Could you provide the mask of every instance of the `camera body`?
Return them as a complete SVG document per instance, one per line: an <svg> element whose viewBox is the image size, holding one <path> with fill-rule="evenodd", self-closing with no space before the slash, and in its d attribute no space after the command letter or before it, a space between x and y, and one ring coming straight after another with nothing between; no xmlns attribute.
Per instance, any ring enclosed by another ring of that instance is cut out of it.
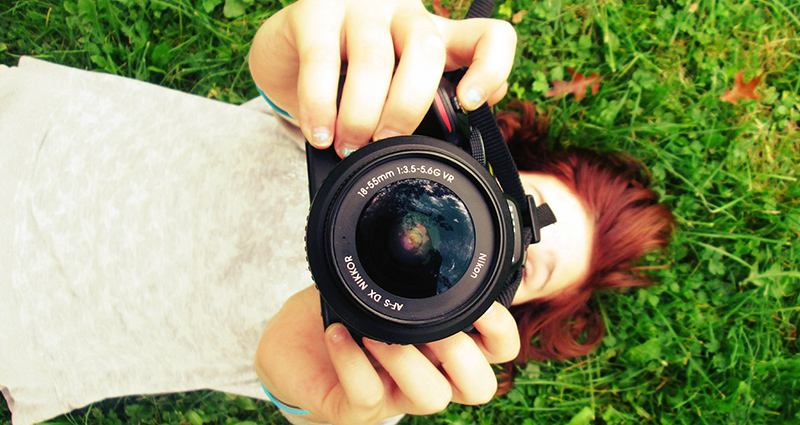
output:
<svg viewBox="0 0 800 425"><path fill-rule="evenodd" d="M444 77L431 109L414 135L395 137L371 143L340 161L333 149L319 150L307 145L309 188L313 200L307 223L306 246L310 269L320 294L324 325L340 321L357 337L364 336L389 343L414 344L438 340L470 327L504 291L516 291L516 285L508 285L511 276L524 261L526 244L523 229L523 221L517 201L503 193L496 179L482 162L484 155L481 137L473 131L455 96L455 84Z"/></svg>

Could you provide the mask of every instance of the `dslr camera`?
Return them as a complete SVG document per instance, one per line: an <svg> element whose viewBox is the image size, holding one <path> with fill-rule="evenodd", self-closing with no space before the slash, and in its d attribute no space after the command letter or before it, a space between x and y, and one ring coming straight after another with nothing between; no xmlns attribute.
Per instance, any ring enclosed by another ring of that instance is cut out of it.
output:
<svg viewBox="0 0 800 425"><path fill-rule="evenodd" d="M544 204L537 215L533 197L524 194L517 171L488 106L483 106L483 117L475 118L461 109L454 89L463 71L445 74L429 112L413 135L396 137L373 142L340 161L333 148L322 150L306 146L311 205L306 232L306 247L310 270L320 294L324 325L341 321L359 342L362 336L389 343L412 344L431 342L469 328L498 298L508 307L518 286L528 244L538 241L539 227L555 220ZM512 186L517 193L508 193Z"/></svg>

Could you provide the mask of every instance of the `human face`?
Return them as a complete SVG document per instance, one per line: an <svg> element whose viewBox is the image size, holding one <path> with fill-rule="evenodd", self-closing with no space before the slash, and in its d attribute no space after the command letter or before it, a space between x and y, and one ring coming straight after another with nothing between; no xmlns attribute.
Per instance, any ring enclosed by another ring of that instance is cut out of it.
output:
<svg viewBox="0 0 800 425"><path fill-rule="evenodd" d="M571 290L587 276L591 251L593 224L585 207L575 194L565 185L553 176L530 172L520 172L520 177L525 191L533 196L537 205L548 203L558 221L541 229L541 241L536 244L531 244L528 249L524 275L519 288L511 305L516 305L535 299L549 298Z"/></svg>

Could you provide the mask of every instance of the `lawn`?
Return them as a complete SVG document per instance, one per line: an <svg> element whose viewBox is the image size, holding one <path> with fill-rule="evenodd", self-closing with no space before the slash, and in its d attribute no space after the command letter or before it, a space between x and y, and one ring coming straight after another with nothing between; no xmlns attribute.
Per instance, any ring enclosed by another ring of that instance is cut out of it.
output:
<svg viewBox="0 0 800 425"><path fill-rule="evenodd" d="M592 354L569 361L532 363L521 371L514 390L482 407L452 406L437 416L406 418L408 424L800 424L800 254L798 245L800 224L800 0L714 0L632 1L610 0L539 1L509 0L497 2L496 16L513 22L520 37L516 65L509 82L511 97L531 100L551 118L550 136L559 143L605 150L622 150L639 158L650 168L657 191L674 212L679 225L668 255L652 254L641 266L661 284L627 293L600 293L593 298L607 323L606 338ZM119 74L236 104L257 95L245 65L249 43L260 22L287 1L245 0L66 0L0 0L0 64L13 65L22 54L77 67ZM207 391L163 396L139 396L105 401L50 421L67 424L182 424L285 423L269 403ZM547 96L559 81L573 81L570 70L599 81L596 93L589 89L580 101L574 94ZM459 0L443 3L457 17L466 7ZM5 404L0 402L0 425L11 422ZM752 92L734 82L740 70L743 83L757 81ZM736 87L741 98L735 103L724 93Z"/></svg>

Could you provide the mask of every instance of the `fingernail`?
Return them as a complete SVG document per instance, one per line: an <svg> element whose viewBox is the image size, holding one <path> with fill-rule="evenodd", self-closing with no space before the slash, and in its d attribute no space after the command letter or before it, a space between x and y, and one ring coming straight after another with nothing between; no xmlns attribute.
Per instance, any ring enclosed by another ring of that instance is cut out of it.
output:
<svg viewBox="0 0 800 425"><path fill-rule="evenodd" d="M483 98L482 91L476 88L471 88L473 89L468 90L466 94L468 106L470 109L474 109L480 106Z"/></svg>
<svg viewBox="0 0 800 425"><path fill-rule="evenodd" d="M353 146L346 143L344 143L340 146L339 151L339 153L342 158L346 158L358 149L358 146Z"/></svg>
<svg viewBox="0 0 800 425"><path fill-rule="evenodd" d="M496 310L493 303L486 311L484 314L484 317L492 317L496 312Z"/></svg>
<svg viewBox="0 0 800 425"><path fill-rule="evenodd" d="M338 343L344 340L346 337L347 330L342 325L338 324L334 324L329 327L328 334L329 341L334 344Z"/></svg>
<svg viewBox="0 0 800 425"><path fill-rule="evenodd" d="M371 339L365 337L362 341L365 346L368 345L374 347L387 346L390 345L383 342Z"/></svg>
<svg viewBox="0 0 800 425"><path fill-rule="evenodd" d="M330 139L331 135L330 130L326 127L318 127L313 130L312 137L312 144L319 147L325 146L330 144Z"/></svg>

